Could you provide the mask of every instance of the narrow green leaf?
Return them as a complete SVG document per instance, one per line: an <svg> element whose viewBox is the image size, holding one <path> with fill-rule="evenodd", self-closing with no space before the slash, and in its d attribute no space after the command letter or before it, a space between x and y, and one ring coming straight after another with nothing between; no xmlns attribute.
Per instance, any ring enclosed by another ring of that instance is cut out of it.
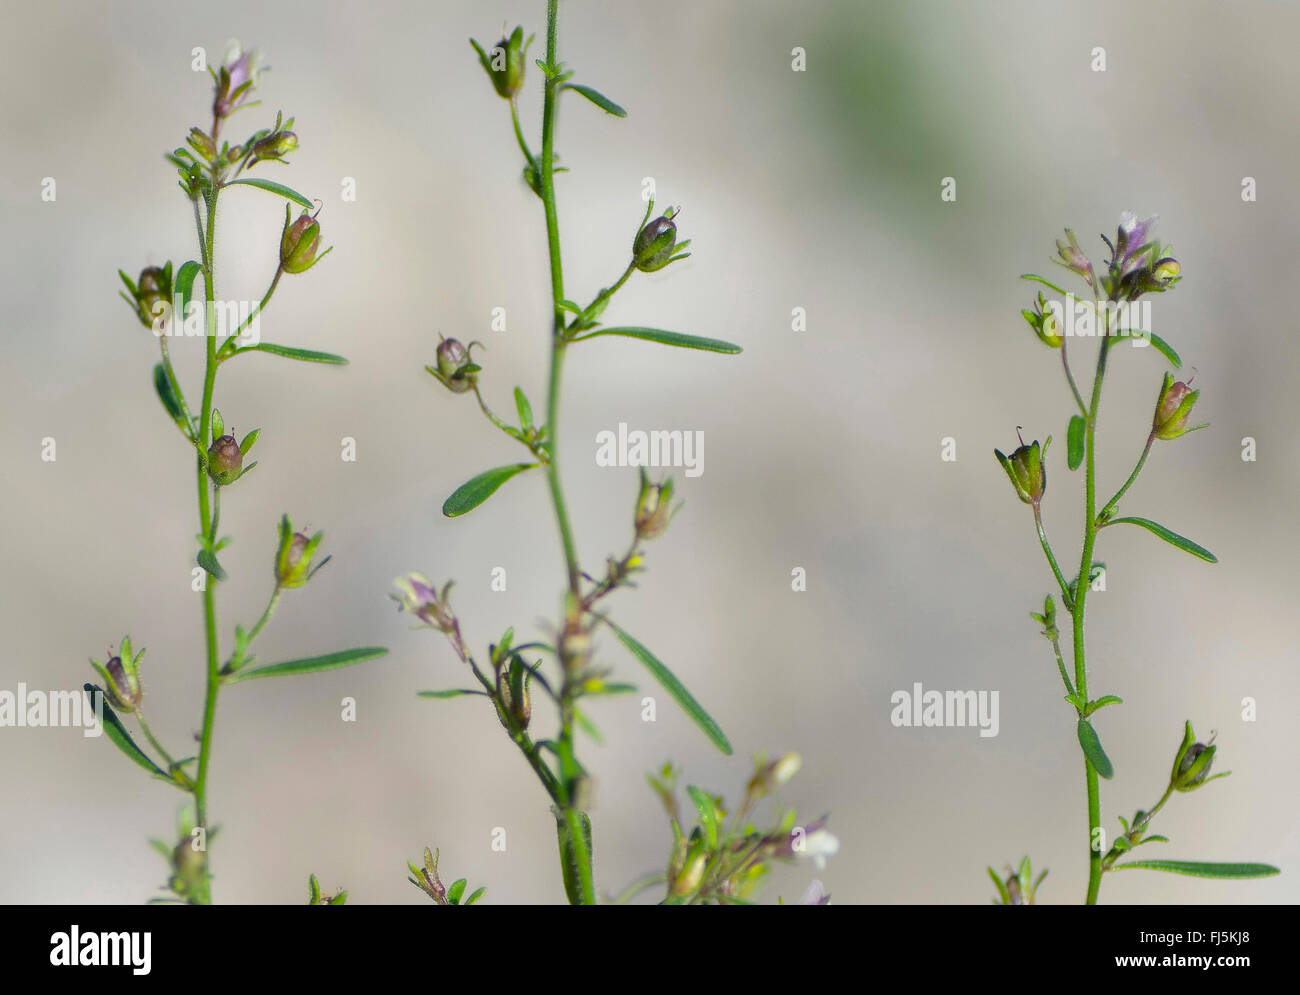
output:
<svg viewBox="0 0 1300 995"><path fill-rule="evenodd" d="M484 502L506 482L514 476L539 464L533 463L520 463L500 467L481 473L461 486L447 498L442 507L442 513L448 517L457 517L472 510Z"/></svg>
<svg viewBox="0 0 1300 995"><path fill-rule="evenodd" d="M422 698L439 699L449 699L462 696L485 695L485 692L481 690L465 689L448 689L444 690L424 690L417 692L417 696Z"/></svg>
<svg viewBox="0 0 1300 995"><path fill-rule="evenodd" d="M603 619L630 652L650 671L652 675L677 702L689 716L724 754L731 755L732 747L720 727L665 665L661 662L642 644L610 620Z"/></svg>
<svg viewBox="0 0 1300 995"><path fill-rule="evenodd" d="M1113 865L1112 869L1146 869L1157 870L1197 877L1221 879L1243 879L1267 877L1279 874L1280 870L1276 867L1264 863L1202 862L1167 860L1156 859L1150 860L1130 861Z"/></svg>
<svg viewBox="0 0 1300 995"><path fill-rule="evenodd" d="M233 185L248 185L288 199L310 210L315 203L288 186L270 180L262 179L245 178L227 182L222 186L227 187Z"/></svg>
<svg viewBox="0 0 1300 995"><path fill-rule="evenodd" d="M1076 414L1070 418L1067 433L1067 466L1072 471L1078 469L1085 454L1085 442L1086 420L1080 415Z"/></svg>
<svg viewBox="0 0 1300 995"><path fill-rule="evenodd" d="M1113 695L1107 695L1088 703L1084 710L1085 717L1108 705L1123 703L1123 698Z"/></svg>
<svg viewBox="0 0 1300 995"><path fill-rule="evenodd" d="M261 351L283 357L301 361L331 365L348 365L349 360L336 354L280 345L272 343L261 342L254 345L239 348L236 352Z"/></svg>
<svg viewBox="0 0 1300 995"><path fill-rule="evenodd" d="M603 110L617 117L624 118L628 116L624 108L610 100L598 91L588 86L570 83L564 86L564 89L574 91L585 97Z"/></svg>
<svg viewBox="0 0 1300 995"><path fill-rule="evenodd" d="M328 670L346 666L366 660L386 655L388 650L382 647L361 647L315 657L293 660L271 665L236 672L226 677L227 684L255 678L314 672Z"/></svg>
<svg viewBox="0 0 1300 995"><path fill-rule="evenodd" d="M182 429L186 428L184 416L178 400L175 395L163 364L160 362L155 365L153 373L155 391L168 414Z"/></svg>
<svg viewBox="0 0 1300 995"><path fill-rule="evenodd" d="M738 354L743 351L740 346L721 340L695 336L659 329L644 327L614 327L604 328L579 336L571 341L582 341L599 336L612 335L634 338L666 345L725 354Z"/></svg>
<svg viewBox="0 0 1300 995"><path fill-rule="evenodd" d="M716 849L718 841L717 809L712 798L704 791L693 785L688 785L687 789L696 807L700 820L700 825L704 832L707 845L710 850Z"/></svg>
<svg viewBox="0 0 1300 995"><path fill-rule="evenodd" d="M531 406L526 396L520 387L515 387L514 394L518 413L520 420L520 428L526 431L533 426L533 414Z"/></svg>
<svg viewBox="0 0 1300 995"><path fill-rule="evenodd" d="M464 905L468 906L473 905L486 893L486 887L480 887L469 896Z"/></svg>
<svg viewBox="0 0 1300 995"><path fill-rule="evenodd" d="M1003 905L1011 905L1011 896L1003 880L992 867L987 867L988 874L998 890Z"/></svg>
<svg viewBox="0 0 1300 995"><path fill-rule="evenodd" d="M451 905L459 905L462 896L467 886L467 880L463 878L457 880L448 888L447 895L448 900Z"/></svg>
<svg viewBox="0 0 1300 995"><path fill-rule="evenodd" d="M1021 279L1027 280L1039 283L1053 290L1062 296L1066 296L1067 292L1061 288L1040 275L1031 273L1020 274Z"/></svg>
<svg viewBox="0 0 1300 995"><path fill-rule="evenodd" d="M1080 718L1077 729L1078 738L1084 754L1099 776L1105 779L1112 779L1114 771L1112 764L1103 749L1096 731L1088 721Z"/></svg>
<svg viewBox="0 0 1300 995"><path fill-rule="evenodd" d="M1210 563L1217 563L1217 557L1208 550L1196 543L1153 521L1138 517L1122 517L1113 519L1106 525L1125 523L1134 524L1146 529L1167 542Z"/></svg>
<svg viewBox="0 0 1300 995"><path fill-rule="evenodd" d="M116 713L109 704L102 689L91 683L85 683L83 687L92 709L96 707L96 695L102 704L103 728L109 739L130 759L145 770L170 781L172 778L147 756L134 741Z"/></svg>
<svg viewBox="0 0 1300 995"><path fill-rule="evenodd" d="M312 873L309 878L309 905L314 906L319 904L321 897L320 889L317 877Z"/></svg>
<svg viewBox="0 0 1300 995"><path fill-rule="evenodd" d="M217 560L216 556L208 550L204 549L198 552L196 559L198 564L213 577L220 581L224 581L228 576Z"/></svg>
<svg viewBox="0 0 1300 995"><path fill-rule="evenodd" d="M1153 346L1176 368L1180 368L1182 364L1180 356L1168 342L1153 332L1132 330L1128 330L1117 334L1117 338L1133 340L1136 348L1145 348L1136 344L1140 340L1145 340Z"/></svg>

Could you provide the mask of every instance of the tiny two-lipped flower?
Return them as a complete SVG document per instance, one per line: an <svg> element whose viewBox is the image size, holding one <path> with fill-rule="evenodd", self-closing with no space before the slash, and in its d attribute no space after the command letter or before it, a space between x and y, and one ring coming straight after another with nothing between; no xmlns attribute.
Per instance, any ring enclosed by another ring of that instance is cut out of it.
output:
<svg viewBox="0 0 1300 995"><path fill-rule="evenodd" d="M449 581L440 592L420 573L411 573L394 581L398 593L390 595L399 605L399 611L405 611L417 617L423 625L448 634L456 630L457 622L449 607L449 593L453 583Z"/></svg>
<svg viewBox="0 0 1300 995"><path fill-rule="evenodd" d="M255 48L244 52L238 40L230 40L221 68L213 73L215 84L213 111L214 117L219 120L226 118L242 107L249 106L248 98L257 87L261 73L268 67L264 66L261 52Z"/></svg>

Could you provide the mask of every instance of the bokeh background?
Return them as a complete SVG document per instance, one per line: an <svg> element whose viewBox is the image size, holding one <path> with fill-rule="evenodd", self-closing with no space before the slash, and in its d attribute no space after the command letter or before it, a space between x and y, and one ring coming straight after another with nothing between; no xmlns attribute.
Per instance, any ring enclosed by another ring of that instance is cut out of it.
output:
<svg viewBox="0 0 1300 995"><path fill-rule="evenodd" d="M843 848L821 873L804 864L778 873L764 896L794 898L818 875L839 903L986 903L993 892L983 867L1031 858L1050 870L1040 901L1078 902L1085 886L1083 779L1073 722L1048 650L1027 615L1051 584L1030 524L989 451L1053 433L1046 524L1064 558L1074 559L1082 480L1063 466L1068 400L1057 364L1018 317L1064 225L1099 259L1122 210L1156 213L1183 266L1184 284L1155 302L1156 327L1196 370L1208 430L1157 448L1124 510L1157 518L1210 546L1222 561L1212 568L1135 529L1103 534L1108 591L1089 600L1092 689L1126 698L1096 720L1118 775L1102 791L1106 827L1160 796L1185 717L1217 736L1226 780L1171 802L1158 822L1171 858L1265 860L1285 868L1281 877L1235 884L1148 874L1107 876L1107 902L1294 902L1300 895L1295 748L1297 484L1294 285L1299 11L1282 3L563 2L560 53L579 75L630 110L621 122L574 98L561 108L559 195L569 294L586 299L621 272L651 176L662 203L680 204L692 259L627 285L606 317L732 339L746 348L734 359L606 338L571 351L562 424L565 478L583 560L593 566L625 542L637 475L594 465L595 433L618 425L704 431L705 474L683 482L684 510L652 551L642 589L617 596L615 616L677 671L728 731L738 755L723 759L661 693L658 723L642 723L634 697L593 707L607 742L582 749L594 776L598 885L610 891L663 863L670 836L642 774L671 759L691 782L736 798L755 750L799 750L805 769L782 796L809 818L828 811ZM258 470L226 496L222 638L255 618L269 592L278 515L325 530L331 566L285 601L259 648L263 663L356 644L385 643L389 657L341 672L236 686L222 694L211 785L218 901L301 902L310 871L361 903L426 902L404 877L426 843L495 902L559 901L553 823L540 790L479 701L421 701L413 692L464 682L448 647L396 615L386 592L399 572L454 579L463 627L480 648L510 624L539 635L557 614L563 573L543 479L522 477L464 520L439 515L442 498L476 471L517 458L508 441L424 374L440 333L484 341L485 395L507 411L512 385L544 394L548 289L542 212L522 183L508 119L465 40L495 41L502 21L543 32L543 3L2 3L8 55L0 65L0 276L3 286L0 687L76 688L93 675L85 661L128 632L143 646L152 724L175 744L196 730L202 700L200 603L189 587L195 526L192 461L149 388L157 347L119 301L116 271L195 256L189 209L161 155L209 117L210 81L189 69L195 45L218 61L230 36L268 52L262 107L236 116L230 137L293 113L302 149L263 173L320 198L329 258L309 275L287 277L261 325L264 339L348 354L345 371L259 356L224 366L217 404L240 433L261 426ZM171 835L178 796L73 729L0 730L0 901L140 902L166 877L146 838ZM1163 369L1159 355L1123 349L1113 359L1100 430L1102 492L1119 485L1141 447ZM222 296L258 299L275 264L282 204L251 189L223 198L218 266ZM927 688L1000 690L1001 733L891 727L889 695L918 681ZM610 638L599 647L618 675L653 686ZM542 103L534 66L520 107L535 136ZM194 395L201 350L180 345L177 360ZM342 697L357 698L359 721L339 722ZM957 179L957 202L941 203L940 180ZM1258 203L1241 201L1244 176L1257 179ZM807 592L791 592L792 568L807 569ZM340 459L342 437L357 439L357 462ZM1106 48L1107 71L1090 71L1093 46ZM57 462L41 462L42 438L56 438ZM507 829L507 852L489 848L494 826ZM1258 461L1241 461L1243 437L1257 439ZM506 308L507 331L489 329L492 308ZM507 592L488 588L496 566L507 569ZM956 439L957 461L940 461L942 438ZM340 200L343 177L356 179L356 203ZM1241 721L1244 697L1258 701L1258 721ZM57 201L39 198L45 176L57 179Z"/></svg>

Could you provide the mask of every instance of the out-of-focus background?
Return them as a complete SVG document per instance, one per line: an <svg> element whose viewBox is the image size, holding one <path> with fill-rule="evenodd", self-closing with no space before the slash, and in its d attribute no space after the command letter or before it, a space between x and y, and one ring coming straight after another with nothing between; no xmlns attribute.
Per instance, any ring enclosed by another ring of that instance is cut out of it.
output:
<svg viewBox="0 0 1300 995"><path fill-rule="evenodd" d="M1092 691L1125 697L1095 720L1118 774L1103 789L1105 827L1158 799L1187 717L1203 739L1217 729L1222 780L1170 803L1158 821L1166 857L1275 862L1283 876L1235 884L1146 873L1107 876L1107 902L1292 902L1300 898L1295 750L1297 401L1294 285L1299 11L1282 4L1154 3L565 3L560 56L631 115L620 122L572 95L561 107L559 200L569 295L584 300L622 271L651 176L662 204L679 204L694 256L623 290L605 317L735 340L746 352L729 358L606 338L572 349L561 428L565 477L583 561L593 569L626 540L637 474L595 466L595 433L618 426L704 431L705 474L681 483L686 507L651 549L644 583L610 602L617 618L675 670L728 731L738 755L723 759L660 692L658 722L642 723L636 697L593 707L607 742L582 748L594 776L598 885L609 892L665 861L669 832L642 775L670 758L692 782L736 798L755 750L799 750L805 768L782 796L809 818L828 811L842 851L820 872L805 863L777 874L764 897L794 899L816 875L839 902L988 902L986 867L1031 858L1050 871L1040 901L1079 902L1086 880L1082 762L1049 650L1028 617L1051 584L1030 524L990 451L1053 434L1046 526L1065 559L1075 560L1082 480L1063 466L1069 402L1057 363L1016 313L1033 298L1022 271L1070 276L1047 261L1067 225L1099 263L1122 210L1160 214L1186 279L1155 303L1155 326L1194 368L1208 430L1158 446L1123 510L1157 518L1217 552L1211 567L1135 529L1102 535L1108 589L1089 600ZM553 824L540 789L480 701L421 701L414 691L465 682L446 643L395 614L390 581L408 569L457 580L454 604L479 651L508 625L541 638L558 612L563 572L543 479L523 476L463 520L443 519L440 502L467 477L519 455L465 397L452 397L424 374L440 333L484 341L484 394L506 411L514 384L544 396L549 293L542 212L523 182L507 114L465 40L496 41L502 22L544 33L543 3L5 3L0 115L0 278L4 285L0 687L78 688L124 632L146 647L147 708L160 737L182 744L197 727L202 701L200 601L190 588L195 518L193 462L149 386L157 345L117 298L117 272L196 256L188 206L161 154L209 122L210 78L189 68L196 45L218 62L230 36L266 50L261 106L232 119L231 139L292 113L302 143L291 164L255 170L319 198L328 258L312 273L285 278L261 325L264 339L347 354L341 371L258 355L224 366L216 402L239 433L261 426L257 471L226 494L222 638L255 619L270 589L277 517L324 529L333 562L304 589L289 592L258 650L262 663L371 642L392 648L386 659L327 674L238 685L222 694L211 789L219 902L301 902L310 871L361 903L426 902L405 880L405 861L440 846L444 871L487 885L489 902L560 901ZM146 838L171 835L178 795L73 729L0 730L0 901L142 902L166 874ZM1100 428L1101 491L1112 492L1140 452L1164 366L1157 353L1123 348L1114 353ZM257 300L274 268L283 204L248 188L222 198L218 294ZM913 687L1000 691L1000 733L892 727L889 695ZM530 63L521 119L536 144L541 74ZM619 677L654 686L611 638L599 648ZM175 347L190 394L197 394L200 346ZM1075 367L1085 376L1091 344L1074 342ZM338 720L345 695L358 701L358 722ZM942 178L956 178L957 202L940 202ZM489 589L493 567L506 568L508 591ZM1243 177L1256 179L1258 202L1242 202ZM807 331L791 331L792 308L806 308ZM1242 462L1243 437L1257 440L1258 461ZM807 592L791 591L793 568L807 570Z"/></svg>

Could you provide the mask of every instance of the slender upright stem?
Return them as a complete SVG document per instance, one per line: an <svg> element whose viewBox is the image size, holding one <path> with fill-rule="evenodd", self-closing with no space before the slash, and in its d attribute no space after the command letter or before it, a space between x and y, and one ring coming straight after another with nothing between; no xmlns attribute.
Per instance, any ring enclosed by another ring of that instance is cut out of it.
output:
<svg viewBox="0 0 1300 995"><path fill-rule="evenodd" d="M1082 701L1087 702L1087 676L1085 654L1085 606L1097 530L1096 509L1095 438L1100 396L1103 383L1110 340L1108 321L1100 345L1090 405L1087 412L1085 439L1085 516L1082 551L1073 609L1073 649L1076 692ZM1085 756L1086 783L1089 825L1089 882L1086 900L1087 904L1096 904L1103 870L1101 851L1096 847L1100 822L1100 806L1098 774Z"/></svg>
<svg viewBox="0 0 1300 995"><path fill-rule="evenodd" d="M547 46L546 63L549 68L544 95L540 186L546 221L552 287L553 317L551 366L548 386L547 419L550 456L546 470L565 558L569 597L566 601L581 603L581 574L561 481L558 462L559 406L566 342L564 336L565 312L561 304L564 299L562 262L554 187L554 134L559 88L553 75L558 65L557 46L558 0L547 0ZM563 754L568 753L571 759L574 716L573 705L566 683L560 702L561 722L560 741L562 776L566 781L561 814L565 824L568 850L563 858L576 875L579 895L575 896L580 904L595 904L590 850L584 828L586 817L577 806L570 790Z"/></svg>
<svg viewBox="0 0 1300 995"><path fill-rule="evenodd" d="M218 638L214 591L216 579L210 575L205 580L203 597L206 655L206 694L194 791L196 825L207 829L207 780L217 699L220 686ZM214 235L219 184L214 179L208 200L207 224L201 249L204 257L205 307L205 373L200 415L199 443L201 449L209 443L213 398L217 369L215 316ZM197 462L197 484L201 532L211 538L213 523L210 487L205 460L201 456ZM203 897L205 901L210 898L205 886Z"/></svg>

